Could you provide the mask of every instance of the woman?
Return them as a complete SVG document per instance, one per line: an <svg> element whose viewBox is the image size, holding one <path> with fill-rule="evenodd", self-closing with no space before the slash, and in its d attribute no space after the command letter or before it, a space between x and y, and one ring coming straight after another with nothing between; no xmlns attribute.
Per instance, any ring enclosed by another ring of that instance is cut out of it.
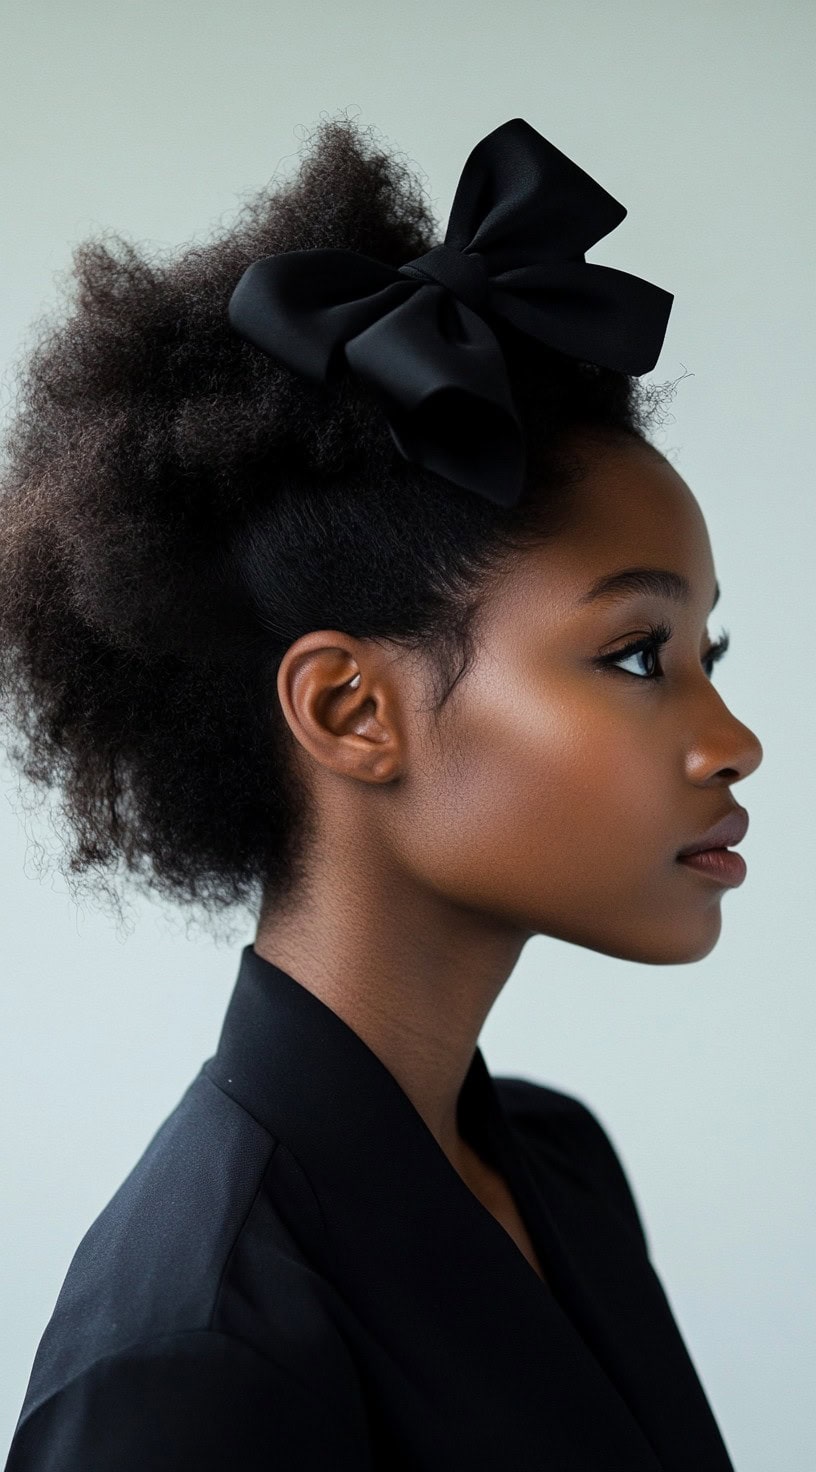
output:
<svg viewBox="0 0 816 1472"><path fill-rule="evenodd" d="M259 915L254 942L244 947L218 1047L79 1245L38 1350L8 1463L9 1472L296 1468L719 1472L732 1464L653 1265L638 1208L613 1144L590 1108L565 1092L489 1073L476 1040L527 939L539 933L649 965L699 961L717 944L723 891L746 875L734 845L748 824L730 789L760 764L760 741L727 709L711 678L729 640L707 632L719 591L705 521L690 488L647 437L663 396L638 381L659 355L672 298L661 288L583 257L625 215L622 205L520 118L479 142L463 170L443 242L412 176L346 120L323 123L295 179L253 199L229 232L166 263L150 263L129 246L87 245L77 253L75 301L33 354L12 432L4 502L0 606L3 704L25 734L25 774L60 789L75 841L69 872L97 874L120 859L156 893L216 911L249 902Z"/></svg>

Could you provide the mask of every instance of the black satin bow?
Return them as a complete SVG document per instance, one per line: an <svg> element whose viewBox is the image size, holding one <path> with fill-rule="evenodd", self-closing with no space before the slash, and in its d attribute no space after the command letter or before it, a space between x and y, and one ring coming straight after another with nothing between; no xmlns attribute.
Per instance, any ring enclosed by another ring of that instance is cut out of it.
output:
<svg viewBox="0 0 816 1472"><path fill-rule="evenodd" d="M400 454L504 507L515 504L521 495L525 466L523 436L513 403L503 352L488 320L493 316L568 356L637 376L652 368L659 356L674 295L630 273L585 261L584 252L626 218L627 209L524 120L515 117L488 134L472 149L458 183L443 244L398 268L349 250L318 248L280 253L254 261L243 274L229 299L231 327L278 362L320 383L332 380L345 362L376 394Z"/></svg>

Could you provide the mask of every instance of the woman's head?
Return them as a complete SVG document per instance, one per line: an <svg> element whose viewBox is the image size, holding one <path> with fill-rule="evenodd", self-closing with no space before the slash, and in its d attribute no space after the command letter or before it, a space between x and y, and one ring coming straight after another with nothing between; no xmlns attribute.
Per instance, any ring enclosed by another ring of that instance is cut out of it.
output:
<svg viewBox="0 0 816 1472"><path fill-rule="evenodd" d="M690 493L645 437L662 395L633 378L563 358L504 333L508 373L527 445L528 483L520 506L501 509L403 461L368 393L350 378L331 391L303 381L236 338L227 321L228 297L246 265L260 256L314 246L350 248L397 266L438 244L434 222L412 175L346 120L323 124L296 178L252 199L230 231L165 263L150 262L126 244L90 244L77 252L71 309L43 335L27 366L8 442L0 552L0 703L16 738L8 750L32 782L59 789L73 840L67 873L97 875L120 861L152 891L218 912L240 903L269 913L296 902L299 889L354 815L378 857L418 861L417 882L464 883L463 902L493 902L460 873L462 845L485 847L489 869L496 840L526 812L526 852L501 851L511 894L535 897L535 876L551 870L550 900L564 893L554 928L581 922L568 892L603 832L639 790L631 765L640 753L649 784L672 766L674 791L649 794L667 810L646 827L651 856L662 841L679 848L722 810L713 787L738 779L759 745L727 712L689 658L714 577L704 527ZM584 685L562 642L576 633L565 599L608 554L628 547L622 527L664 529L663 560L684 541L694 596L671 645L673 695L625 689L636 677L595 670ZM410 749L400 748L397 774L355 769L345 722L372 719L370 679L389 671ZM703 768L721 743L724 765L704 780L676 768L696 715ZM693 874L671 875L687 891L659 891L669 904L690 902L710 929L713 899ZM510 635L513 706L503 703L501 660ZM573 847L559 878L551 843L562 851L573 813ZM533 790L526 804L508 781L508 759ZM331 631L342 636L336 653L308 654ZM361 682L336 695L334 686L360 669ZM549 638L533 653L534 620ZM615 762L615 741L628 753L623 771ZM600 874L599 909L610 877Z"/></svg>
<svg viewBox="0 0 816 1472"><path fill-rule="evenodd" d="M630 438L593 440L582 431L580 453L586 471L572 494L571 514L554 539L515 555L492 584L469 631L477 652L439 715L423 704L425 668L329 631L311 634L286 651L277 684L287 719L314 761L338 851L349 851L355 834L365 834L367 860L413 876L418 888L524 934L544 933L612 955L655 964L700 960L719 938L721 887L676 857L735 805L729 788L758 767L763 752L755 735L728 710L711 677L719 645L707 628L718 589L705 521L688 486L658 450ZM665 645L624 654L664 624ZM626 569L629 577L606 591L600 585ZM349 822L343 795L359 810Z"/></svg>

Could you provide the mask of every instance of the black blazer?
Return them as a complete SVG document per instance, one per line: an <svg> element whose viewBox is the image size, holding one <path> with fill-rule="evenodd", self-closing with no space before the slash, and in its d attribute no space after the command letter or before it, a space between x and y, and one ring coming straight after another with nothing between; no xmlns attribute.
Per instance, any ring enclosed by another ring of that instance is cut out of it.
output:
<svg viewBox="0 0 816 1472"><path fill-rule="evenodd" d="M544 1285L510 1236L467 1187L390 1071L344 1021L306 988L246 945L217 1047L79 1245L39 1345L6 1470L16 1472L379 1472L734 1472L650 1257L635 1203L614 1147L596 1117L579 1100L522 1078L492 1078L477 1046L458 1101L461 1132L508 1180L548 1280Z"/></svg>

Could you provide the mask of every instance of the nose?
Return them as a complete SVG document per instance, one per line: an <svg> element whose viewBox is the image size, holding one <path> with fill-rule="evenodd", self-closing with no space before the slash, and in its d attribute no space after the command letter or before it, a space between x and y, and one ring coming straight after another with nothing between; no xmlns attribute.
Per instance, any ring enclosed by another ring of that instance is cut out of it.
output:
<svg viewBox="0 0 816 1472"><path fill-rule="evenodd" d="M689 753L690 776L695 782L708 781L713 776L726 776L729 782L741 781L756 771L763 759L764 753L760 740L751 728L734 716L720 698L719 713L706 735L695 742Z"/></svg>

